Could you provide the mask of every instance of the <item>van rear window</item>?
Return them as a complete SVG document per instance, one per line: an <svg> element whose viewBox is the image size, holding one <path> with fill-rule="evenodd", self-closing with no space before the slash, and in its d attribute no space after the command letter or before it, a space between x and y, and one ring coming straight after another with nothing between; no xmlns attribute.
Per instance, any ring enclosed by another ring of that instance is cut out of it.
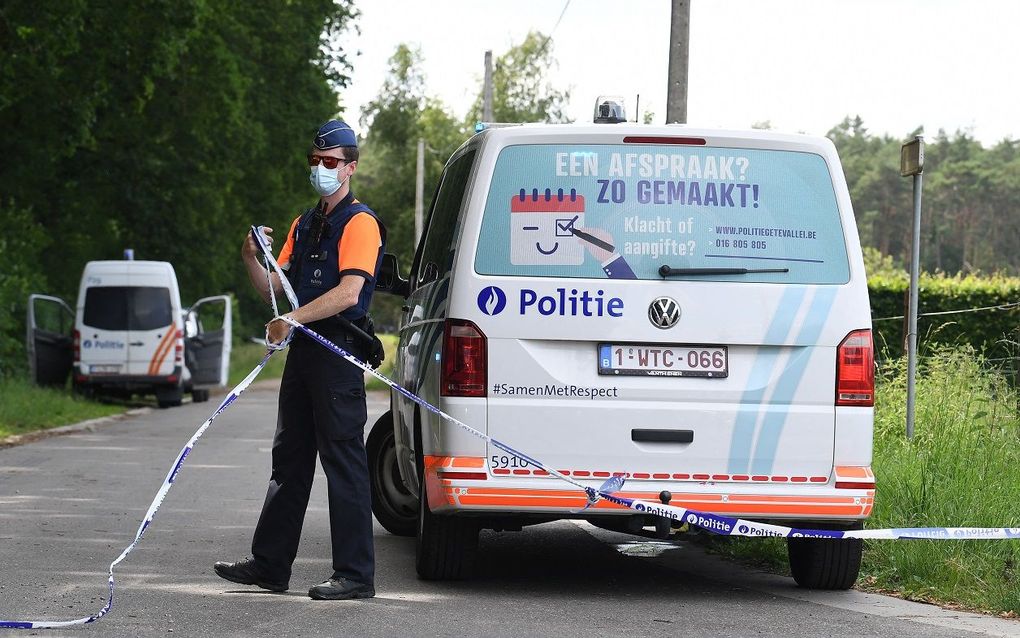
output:
<svg viewBox="0 0 1020 638"><path fill-rule="evenodd" d="M501 150L488 193L475 261L475 272L489 275L641 279L661 279L660 268L703 269L700 274L671 276L678 279L815 284L839 284L849 282L849 262L831 175L823 157L810 153L772 150L626 144L622 145L515 145ZM736 275L712 273L704 270L722 268L768 269L785 271Z"/></svg>
<svg viewBox="0 0 1020 638"><path fill-rule="evenodd" d="M83 323L91 327L106 330L152 330L166 327L174 321L169 289L164 287L131 287L105 286L107 287L89 287L86 292Z"/></svg>

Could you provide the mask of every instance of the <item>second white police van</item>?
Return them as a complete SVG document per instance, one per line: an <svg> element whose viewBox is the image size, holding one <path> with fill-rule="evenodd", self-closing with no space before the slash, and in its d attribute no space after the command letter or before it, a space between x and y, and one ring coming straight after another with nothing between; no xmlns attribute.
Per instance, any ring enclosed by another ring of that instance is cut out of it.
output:
<svg viewBox="0 0 1020 638"><path fill-rule="evenodd" d="M465 423L595 489L615 474L627 476L621 495L726 515L810 528L855 529L872 513L875 491L872 461L874 372L870 311L862 254L847 187L834 145L826 138L763 132L618 125L528 125L489 128L473 136L449 159L406 283L389 257L379 288L405 295L394 381ZM394 534L417 534L417 571L425 579L461 578L470 575L480 528L507 529L562 518L583 518L600 527L665 538L671 525L604 501L587 510L585 493L393 393L390 411L378 421L368 440L376 516ZM836 589L852 587L860 569L861 541L797 538L788 541L791 570L801 587Z"/></svg>

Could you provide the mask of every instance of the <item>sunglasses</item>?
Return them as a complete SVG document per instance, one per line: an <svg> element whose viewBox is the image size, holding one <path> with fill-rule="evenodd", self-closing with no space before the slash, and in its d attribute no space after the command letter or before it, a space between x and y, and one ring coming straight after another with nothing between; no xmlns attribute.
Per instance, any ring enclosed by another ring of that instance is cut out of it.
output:
<svg viewBox="0 0 1020 638"><path fill-rule="evenodd" d="M313 154L309 154L307 158L309 166L317 166L320 164L327 169L335 169L341 163L348 163L353 160Z"/></svg>

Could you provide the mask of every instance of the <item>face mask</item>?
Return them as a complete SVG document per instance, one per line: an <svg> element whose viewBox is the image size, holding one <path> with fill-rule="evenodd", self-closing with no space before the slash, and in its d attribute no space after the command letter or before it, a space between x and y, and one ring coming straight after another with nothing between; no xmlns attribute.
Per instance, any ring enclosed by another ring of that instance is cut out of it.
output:
<svg viewBox="0 0 1020 638"><path fill-rule="evenodd" d="M332 169L327 169L320 165L311 167L310 178L310 183L321 196L327 196L331 195L341 188L347 177L346 175L343 180L338 180L339 167Z"/></svg>

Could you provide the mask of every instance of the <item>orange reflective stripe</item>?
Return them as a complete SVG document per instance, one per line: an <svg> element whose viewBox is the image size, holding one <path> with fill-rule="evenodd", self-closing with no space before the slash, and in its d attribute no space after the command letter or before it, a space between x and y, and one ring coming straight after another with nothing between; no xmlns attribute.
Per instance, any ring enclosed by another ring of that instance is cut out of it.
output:
<svg viewBox="0 0 1020 638"><path fill-rule="evenodd" d="M874 474L869 466L837 466L834 468L837 479L865 479L868 481L874 480Z"/></svg>
<svg viewBox="0 0 1020 638"><path fill-rule="evenodd" d="M452 462L451 467L460 468L485 468L485 459L482 457L452 457Z"/></svg>
<svg viewBox="0 0 1020 638"><path fill-rule="evenodd" d="M752 514L802 516L818 515L823 516L861 516L870 514L873 506L867 499L839 496L823 496L807 498L795 495L783 496L726 495L718 494L685 494L674 494L670 504L684 508L720 514L739 515ZM575 509L584 506L587 497L574 491L479 487L475 488L454 487L446 485L440 500L441 504L486 507L544 508L549 509L562 508ZM623 497L656 502L659 496L654 493L620 493ZM627 509L623 506L603 500L594 505L596 509Z"/></svg>
<svg viewBox="0 0 1020 638"><path fill-rule="evenodd" d="M426 455L424 460L426 469L457 468L485 468L485 459L482 457L464 457L442 456Z"/></svg>
<svg viewBox="0 0 1020 638"><path fill-rule="evenodd" d="M175 324L172 323L157 347L150 361L148 371L148 375L152 376L156 375L164 360L166 355L169 351L170 345L176 334Z"/></svg>
<svg viewBox="0 0 1020 638"><path fill-rule="evenodd" d="M165 342L166 344L156 362L153 374L157 375L165 360L176 344L177 332L176 326L172 322L169 334L171 338Z"/></svg>

